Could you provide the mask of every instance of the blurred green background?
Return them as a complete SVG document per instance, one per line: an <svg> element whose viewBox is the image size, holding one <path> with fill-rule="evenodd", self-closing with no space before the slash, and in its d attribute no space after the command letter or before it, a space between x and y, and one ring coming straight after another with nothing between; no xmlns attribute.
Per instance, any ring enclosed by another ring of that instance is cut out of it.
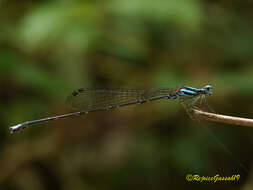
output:
<svg viewBox="0 0 253 190"><path fill-rule="evenodd" d="M252 117L253 109L253 1L225 0L221 1L209 0L172 0L162 1L140 0L134 1L120 0L94 1L66 0L50 1L46 0L34 1L0 0L0 147L0 189L9 190L42 190L46 189L63 190L94 190L183 189L253 189L253 179L251 169L252 161L253 129L209 122L198 123L190 119L177 101L162 100L139 106L132 106L108 112L93 113L83 117L54 121L32 127L14 135L9 134L8 127L26 121L69 112L65 107L65 98L74 90L81 87L108 88L157 88L161 87L176 88L182 85L190 85L196 87L202 87L208 83L214 86L213 96L209 97L209 103L216 112L235 116ZM197 174L201 176L213 176L217 174L222 176L241 175L239 182L203 183L186 182L185 178L187 174ZM202 126L208 126L233 154L228 154ZM248 168L248 172L244 172L238 161L242 163Z"/></svg>

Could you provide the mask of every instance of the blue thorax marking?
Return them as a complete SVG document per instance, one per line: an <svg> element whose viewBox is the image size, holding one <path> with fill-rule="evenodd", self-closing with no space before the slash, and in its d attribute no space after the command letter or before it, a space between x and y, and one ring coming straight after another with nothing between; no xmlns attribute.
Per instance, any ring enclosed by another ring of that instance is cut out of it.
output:
<svg viewBox="0 0 253 190"><path fill-rule="evenodd" d="M194 87L184 86L186 87L181 87L183 88L179 89L178 95L181 96L195 96L200 94L203 93L203 89L193 88Z"/></svg>
<svg viewBox="0 0 253 190"><path fill-rule="evenodd" d="M184 89L180 89L179 94L181 96L194 96L200 93L197 92L192 90L188 90L183 88Z"/></svg>

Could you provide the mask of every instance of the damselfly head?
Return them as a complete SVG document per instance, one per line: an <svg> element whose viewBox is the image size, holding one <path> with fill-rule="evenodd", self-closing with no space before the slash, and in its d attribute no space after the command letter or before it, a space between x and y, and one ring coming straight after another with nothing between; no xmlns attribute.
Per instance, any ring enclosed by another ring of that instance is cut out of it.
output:
<svg viewBox="0 0 253 190"><path fill-rule="evenodd" d="M203 89L205 90L206 94L207 94L211 95L212 93L212 86L210 85L206 85Z"/></svg>

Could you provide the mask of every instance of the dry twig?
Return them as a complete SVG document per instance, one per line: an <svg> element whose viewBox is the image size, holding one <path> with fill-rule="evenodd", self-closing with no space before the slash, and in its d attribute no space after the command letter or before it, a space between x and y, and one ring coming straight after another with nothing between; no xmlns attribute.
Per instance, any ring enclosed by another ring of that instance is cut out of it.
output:
<svg viewBox="0 0 253 190"><path fill-rule="evenodd" d="M192 109L193 113L198 116L198 118L202 119L203 120L215 121L216 122L232 124L237 125L244 126L253 127L253 119L252 119L237 117L230 116L217 114L208 112L206 112L196 109Z"/></svg>

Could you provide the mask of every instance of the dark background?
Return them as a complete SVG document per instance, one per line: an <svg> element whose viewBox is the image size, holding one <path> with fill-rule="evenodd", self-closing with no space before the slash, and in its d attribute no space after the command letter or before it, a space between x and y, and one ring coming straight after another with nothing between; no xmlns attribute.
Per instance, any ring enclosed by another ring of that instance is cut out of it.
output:
<svg viewBox="0 0 253 190"><path fill-rule="evenodd" d="M252 159L253 129L244 127L206 122L199 123L190 119L177 101L167 100L123 108L113 111L88 114L83 117L60 120L38 125L12 135L7 131L10 126L26 121L69 112L65 107L65 98L74 90L81 87L106 88L112 87L129 88L148 88L161 87L176 88L182 85L190 85L196 87L202 87L207 84L213 85L213 95L209 97L209 103L217 113L252 118L253 108L253 1L225 0L220 1L210 0L201 1L193 0L151 0L63 1L36 1L0 0L0 189L9 190L57 189L67 190L136 189L242 189L247 190L253 188ZM186 182L186 174L197 174L201 176L229 176L240 173L240 181L209 183ZM228 149L224 149L203 127L207 126ZM240 163L248 169L246 173Z"/></svg>

